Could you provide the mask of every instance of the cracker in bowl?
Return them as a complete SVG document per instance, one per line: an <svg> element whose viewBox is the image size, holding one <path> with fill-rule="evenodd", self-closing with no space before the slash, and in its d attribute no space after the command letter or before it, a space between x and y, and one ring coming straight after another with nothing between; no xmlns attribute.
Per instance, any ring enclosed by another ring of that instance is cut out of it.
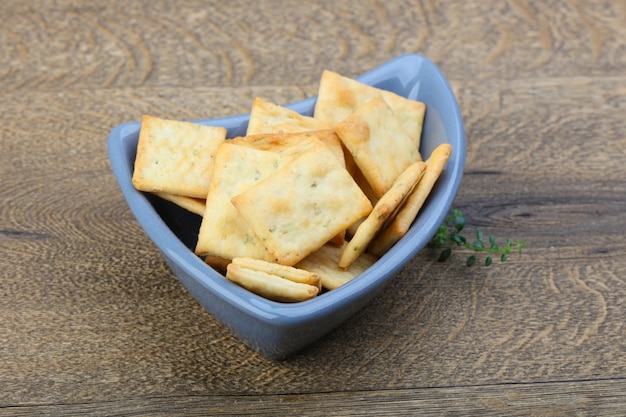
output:
<svg viewBox="0 0 626 417"><path fill-rule="evenodd" d="M215 158L215 168L213 174L213 180L206 198L206 210L201 223L195 252L199 255L209 255L227 259L246 256L264 260L272 259L262 243L257 238L254 232L230 202L231 198L247 188L273 173L284 165L289 159L278 153L240 146L227 141L219 145Z"/></svg>
<svg viewBox="0 0 626 417"><path fill-rule="evenodd" d="M286 265L294 265L371 211L372 205L342 164L325 144L318 140L315 147L303 153L278 171L233 197L231 201L242 216L271 255L274 262Z"/></svg>
<svg viewBox="0 0 626 417"><path fill-rule="evenodd" d="M282 133L306 131L324 130L332 128L332 124L309 116L302 115L292 110L265 100L257 96L253 102L251 109L246 136L254 135L264 133Z"/></svg>
<svg viewBox="0 0 626 417"><path fill-rule="evenodd" d="M380 197L388 191L396 179L410 164L421 160L418 149L389 106L381 97L375 97L358 109L334 128L343 143L349 151L355 162L377 196Z"/></svg>
<svg viewBox="0 0 626 417"><path fill-rule="evenodd" d="M202 199L206 197L210 183L216 149L226 139L226 128L210 126L189 122L163 119L152 116L145 115L142 119L132 180L133 185L139 190L150 192L159 192Z"/></svg>
<svg viewBox="0 0 626 417"><path fill-rule="evenodd" d="M422 129L426 108L423 102L408 99L392 92L362 83L354 79L344 76L332 71L327 70L322 73L314 113L314 117L332 125L339 123L373 98L382 97L398 118L418 149L420 148Z"/></svg>
<svg viewBox="0 0 626 417"><path fill-rule="evenodd" d="M358 227L355 234L345 247L341 254L338 263L339 267L346 269L350 267L365 250L373 239L389 220L391 220L421 179L425 169L426 165L423 161L418 161L408 166L404 171L396 180L391 188L378 201L368 216Z"/></svg>

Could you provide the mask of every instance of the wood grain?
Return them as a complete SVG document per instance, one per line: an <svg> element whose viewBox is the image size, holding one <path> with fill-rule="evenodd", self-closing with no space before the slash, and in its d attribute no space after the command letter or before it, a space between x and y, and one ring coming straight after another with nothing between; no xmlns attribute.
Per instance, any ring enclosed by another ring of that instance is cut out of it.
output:
<svg viewBox="0 0 626 417"><path fill-rule="evenodd" d="M494 77L512 79L530 76L622 76L626 66L620 41L625 35L626 6L621 2L610 2L594 8L577 1L533 2L522 0L493 3L456 1L436 2L426 1L363 2L356 11L352 2L345 0L302 4L297 0L279 2L264 0L250 3L242 0L207 5L198 1L180 2L156 1L116 2L101 4L62 0L42 8L19 0L9 0L0 5L2 15L11 17L11 24L2 25L1 35L7 47L0 52L2 62L8 63L0 73L0 87L5 91L20 89L58 90L131 86L218 86L308 84L314 83L323 69L331 68L354 76L401 53L420 52L437 62L451 78L484 79Z"/></svg>
<svg viewBox="0 0 626 417"><path fill-rule="evenodd" d="M49 415L288 415L297 412L308 415L455 414L488 415L614 415L624 408L626 271L626 180L626 62L624 58L626 7L623 2L531 1L363 1L356 9L351 1L296 2L109 2L100 4L70 0L43 3L9 0L0 2L0 15L12 17L0 23L0 268L0 415ZM479 228L498 237L523 238L529 245L524 254L486 268L465 268L463 250L442 265L428 249L421 252L375 300L341 327L300 354L283 362L269 361L241 345L191 298L174 276L129 211L111 173L106 151L106 136L115 125L149 114L178 119L199 119L246 113L255 95L283 104L314 94L322 68L355 76L397 55L410 52L423 54L437 62L449 79L462 109L467 135L467 169L455 204L466 214L468 234Z"/></svg>
<svg viewBox="0 0 626 417"><path fill-rule="evenodd" d="M611 416L625 405L623 379L606 381L552 382L532 384L495 385L456 387L435 387L424 389L403 389L384 391L363 391L328 393L269 395L261 397L244 395L199 395L168 397L156 397L128 400L56 405L38 405L21 407L14 413L10 411L5 415L90 416L104 416L113 414L119 416L150 415L187 416L210 416L234 415L275 416L278 409L281 415L301 414L311 416L344 415L373 416L385 415L404 416L476 415L487 416L528 416L578 415Z"/></svg>

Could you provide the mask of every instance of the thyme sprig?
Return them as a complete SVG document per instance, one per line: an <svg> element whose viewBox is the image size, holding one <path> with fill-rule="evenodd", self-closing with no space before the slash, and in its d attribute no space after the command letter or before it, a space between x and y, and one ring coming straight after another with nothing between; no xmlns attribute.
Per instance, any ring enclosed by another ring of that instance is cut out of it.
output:
<svg viewBox="0 0 626 417"><path fill-rule="evenodd" d="M463 247L474 252L465 260L468 267L474 265L477 260L477 254L485 253L486 255L484 263L486 267L492 264L494 255L499 255L500 261L503 262L507 260L509 253L514 252L521 254L526 244L524 240L513 240L507 238L504 246L498 245L494 236L489 234L486 242L483 232L479 229L476 230L476 236L475 240L470 242L462 233L466 225L465 218L460 210L453 208L428 244L439 254L437 261L444 262L451 256L453 247Z"/></svg>

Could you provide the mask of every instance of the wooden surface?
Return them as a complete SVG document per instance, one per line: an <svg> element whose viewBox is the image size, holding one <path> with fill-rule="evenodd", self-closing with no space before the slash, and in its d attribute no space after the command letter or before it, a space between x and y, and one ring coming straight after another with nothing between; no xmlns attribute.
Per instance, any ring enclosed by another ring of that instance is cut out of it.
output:
<svg viewBox="0 0 626 417"><path fill-rule="evenodd" d="M56 1L2 0L0 10L0 415L457 415L621 415L626 406L626 1L374 1L327 0L318 2L286 1ZM210 118L247 112L255 95L283 104L314 94L323 68L354 77L402 53L422 53L438 64L454 88L465 120L468 150L465 177L454 205L466 213L469 231L480 228L497 236L525 239L529 246L523 255L489 267L465 267L462 252L439 264L427 250L419 254L373 302L333 333L289 360L274 363L245 348L197 304L176 279L131 214L112 175L106 151L107 134L119 123L137 120L145 113L176 119Z"/></svg>

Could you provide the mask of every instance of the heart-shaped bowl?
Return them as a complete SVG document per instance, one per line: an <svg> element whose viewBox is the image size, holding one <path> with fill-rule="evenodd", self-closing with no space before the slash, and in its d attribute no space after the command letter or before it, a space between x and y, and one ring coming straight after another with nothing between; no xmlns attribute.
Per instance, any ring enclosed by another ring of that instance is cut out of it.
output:
<svg viewBox="0 0 626 417"><path fill-rule="evenodd" d="M410 54L400 56L356 78L360 82L394 92L405 97L424 102L427 108L423 128L420 151L425 160L439 144L449 143L453 150L445 168L423 207L406 235L373 265L359 276L338 288L324 293L313 299L297 303L283 303L266 300L229 281L194 254L201 217L151 195L136 190L131 182L140 128L140 122L130 122L116 126L108 137L108 151L113 172L129 206L140 225L159 250L169 267L188 290L203 307L247 346L272 359L283 359L303 349L337 327L362 308L428 243L450 210L461 181L465 159L465 136L462 118L457 101L445 77L435 64L423 56ZM249 114L223 118L194 121L202 124L226 127L228 138L245 135ZM312 97L285 106L306 115L312 115L317 97ZM344 335L349 338L349 328Z"/></svg>

